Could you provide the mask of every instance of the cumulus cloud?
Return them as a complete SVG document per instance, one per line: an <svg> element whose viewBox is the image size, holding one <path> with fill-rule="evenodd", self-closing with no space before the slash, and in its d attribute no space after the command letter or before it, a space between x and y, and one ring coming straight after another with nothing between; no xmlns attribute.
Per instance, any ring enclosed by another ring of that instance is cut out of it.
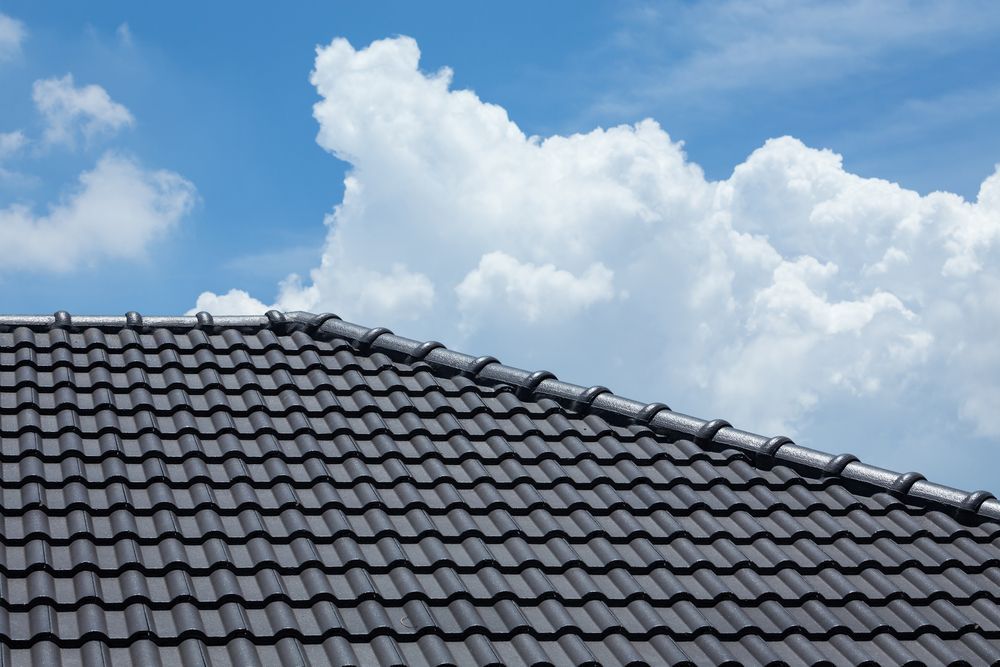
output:
<svg viewBox="0 0 1000 667"><path fill-rule="evenodd" d="M928 413L961 419L984 437L1000 437L1000 353L991 341L1000 322L1000 171L986 179L975 202L942 191L923 196L890 182L850 174L834 151L811 149L792 137L774 138L755 151L724 180L711 182L654 120L569 136L527 137L500 106L482 101L470 90L451 90L452 71L422 72L416 42L404 37L378 41L359 51L341 38L318 50L312 80L321 98L314 108L320 146L351 164L343 200L327 219L328 235L321 263L304 278L292 275L277 288L277 308L329 310L357 322L393 326L412 336L439 338L474 352L490 352L518 365L546 364L584 384L598 381L641 398L659 398L698 414L723 415L739 425L767 432L794 432L813 419L844 422L834 410L867 410L876 403L901 434L928 435ZM198 308L259 311L266 306L243 291L199 296Z"/></svg>
<svg viewBox="0 0 1000 667"><path fill-rule="evenodd" d="M4 14L0 13L0 63L11 60L21 52L21 46L26 35L26 31L24 27L23 23Z"/></svg>
<svg viewBox="0 0 1000 667"><path fill-rule="evenodd" d="M0 204L0 272L22 269L39 272L65 272L79 267L95 265L107 259L141 259L155 240L159 239L193 208L196 197L195 186L173 171L144 169L135 159L108 150L91 170L79 174L78 182L59 199L42 209L24 201ZM36 182L36 177L6 170L3 162L22 153L29 143L74 146L81 135L87 142L99 135L110 135L135 121L126 107L112 100L106 90L98 85L76 86L71 73L62 77L35 81L32 88L33 101L45 127L40 140L29 140L21 130L0 134L0 184L15 193L21 184ZM24 36L23 25L0 13L0 62L18 51ZM44 157L48 151L34 151L31 157Z"/></svg>
<svg viewBox="0 0 1000 667"><path fill-rule="evenodd" d="M114 101L103 87L95 84L77 87L71 73L62 77L35 81L33 88L33 100L46 125L43 137L45 143L75 146L78 134L82 134L85 140L89 141L100 135L109 135L134 124L134 118L126 107Z"/></svg>
<svg viewBox="0 0 1000 667"><path fill-rule="evenodd" d="M195 187L177 174L169 171L146 171L132 159L109 152L101 157L94 169L81 174L77 186L62 199L40 214L25 204L14 204L0 210L0 247L4 250L1 268L40 270L62 272L110 258L134 259L143 257L151 242L159 238L190 210L195 200Z"/></svg>
<svg viewBox="0 0 1000 667"><path fill-rule="evenodd" d="M538 266L520 261L498 250L484 255L477 266L455 288L459 310L468 314L488 311L498 306L511 310L524 320L530 323L573 315L579 310L599 301L607 301L613 297L613 272L599 262L592 265L579 277L549 264Z"/></svg>
<svg viewBox="0 0 1000 667"><path fill-rule="evenodd" d="M187 315L193 315L200 311L205 311L217 315L252 315L265 313L270 307L252 297L245 290L233 289L223 295L216 295L207 291L198 297L195 307L187 311Z"/></svg>

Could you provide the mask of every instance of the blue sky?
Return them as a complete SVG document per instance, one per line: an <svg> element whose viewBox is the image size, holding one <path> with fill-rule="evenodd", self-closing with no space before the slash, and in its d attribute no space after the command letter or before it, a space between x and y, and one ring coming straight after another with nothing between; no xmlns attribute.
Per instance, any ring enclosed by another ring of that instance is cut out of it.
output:
<svg viewBox="0 0 1000 667"><path fill-rule="evenodd" d="M1000 9L993 3L505 3L501 6L328 3L247 6L221 3L42 3L0 1L0 137L0 180L0 312L177 313L194 308L310 307L533 367L703 416L722 416L749 430L791 432L801 444L856 453L879 466L919 469L933 480L1000 491L1000 360L990 341L999 321L1000 184L987 186L1000 158ZM344 201L346 176L358 189ZM122 209L142 224L113 218Z"/></svg>

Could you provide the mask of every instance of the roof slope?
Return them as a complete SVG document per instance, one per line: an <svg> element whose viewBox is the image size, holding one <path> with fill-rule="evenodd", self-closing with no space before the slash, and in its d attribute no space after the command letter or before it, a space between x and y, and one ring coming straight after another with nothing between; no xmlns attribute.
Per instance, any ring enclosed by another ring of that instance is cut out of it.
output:
<svg viewBox="0 0 1000 667"><path fill-rule="evenodd" d="M969 494L742 431L556 380L322 316L295 314L239 318L74 318L60 312L54 317L0 317L0 665L133 662L151 664L750 664L985 663L1000 660L1000 504L986 493Z"/></svg>

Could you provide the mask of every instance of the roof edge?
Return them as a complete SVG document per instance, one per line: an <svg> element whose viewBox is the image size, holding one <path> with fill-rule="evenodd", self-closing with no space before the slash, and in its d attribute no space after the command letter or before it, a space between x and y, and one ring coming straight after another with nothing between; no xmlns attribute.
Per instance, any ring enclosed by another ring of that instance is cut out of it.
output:
<svg viewBox="0 0 1000 667"><path fill-rule="evenodd" d="M64 310L48 316L0 315L0 327L61 328L105 327L146 329L155 327L228 328L266 328L285 329L290 325L299 325L312 336L325 334L354 341L361 348L395 353L411 360L420 360L474 377L513 385L525 394L557 399L576 409L589 409L622 417L646 425L656 431L690 438L700 443L733 447L746 452L755 466L770 461L780 461L816 470L820 473L882 488L896 495L945 505L952 510L1000 520L1000 500L987 491L968 492L928 481L922 474L914 472L899 473L864 463L852 454L833 454L801 446L785 436L770 437L741 430L720 419L705 420L678 412L661 403L644 403L619 396L602 386L585 387L561 381L548 371L529 371L505 365L490 356L477 357L452 350L435 341L418 341L400 336L382 327L371 328L347 322L332 314L316 314L300 311L283 312L272 310L262 316L214 316L204 311L192 316L143 316L133 310L123 316L72 316Z"/></svg>

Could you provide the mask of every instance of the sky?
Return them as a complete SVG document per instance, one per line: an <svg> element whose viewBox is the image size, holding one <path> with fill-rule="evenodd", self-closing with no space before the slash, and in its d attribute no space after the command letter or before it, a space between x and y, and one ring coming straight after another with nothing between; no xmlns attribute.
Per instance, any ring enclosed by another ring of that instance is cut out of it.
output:
<svg viewBox="0 0 1000 667"><path fill-rule="evenodd" d="M546 368L569 382L609 385L616 393L766 434L788 434L807 447L855 454L867 462L966 489L1000 490L1000 93L1000 5L992 2L869 2L463 3L260 3L43 3L0 1L0 312L83 314L248 313L270 308L322 311L530 369Z"/></svg>

